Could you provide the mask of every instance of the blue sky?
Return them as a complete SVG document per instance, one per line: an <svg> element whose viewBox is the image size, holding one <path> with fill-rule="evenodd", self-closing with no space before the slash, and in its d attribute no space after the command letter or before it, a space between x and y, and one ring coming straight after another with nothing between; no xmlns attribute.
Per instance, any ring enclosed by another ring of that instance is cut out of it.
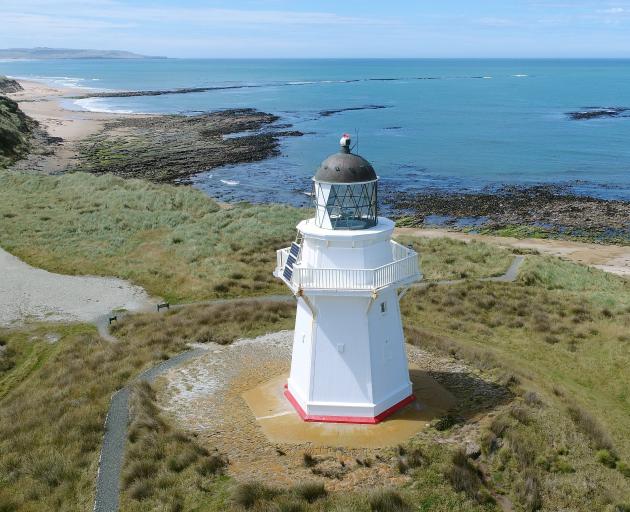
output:
<svg viewBox="0 0 630 512"><path fill-rule="evenodd" d="M142 53L175 57L623 57L630 57L630 0L607 1L575 0L495 0L481 1L459 0L320 1L250 0L214 1L182 0L178 1L70 0L0 0L0 47L46 46L76 48L123 49Z"/></svg>

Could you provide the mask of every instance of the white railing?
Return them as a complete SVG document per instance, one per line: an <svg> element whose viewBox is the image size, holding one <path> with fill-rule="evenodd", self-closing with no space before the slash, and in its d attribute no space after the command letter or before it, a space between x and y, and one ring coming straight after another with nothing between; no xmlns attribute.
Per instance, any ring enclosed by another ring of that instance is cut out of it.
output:
<svg viewBox="0 0 630 512"><path fill-rule="evenodd" d="M338 269L316 268L303 268L298 265L294 267L291 280L286 283L293 288L298 289L363 290L375 290L399 282L411 282L421 278L418 263L418 253L393 241L391 242L393 262L374 269ZM289 248L277 251L277 266L276 275L281 276L289 253Z"/></svg>
<svg viewBox="0 0 630 512"><path fill-rule="evenodd" d="M287 260L290 253L290 248L282 248L284 249L277 250L277 265L276 269L280 271L281 273L284 268Z"/></svg>

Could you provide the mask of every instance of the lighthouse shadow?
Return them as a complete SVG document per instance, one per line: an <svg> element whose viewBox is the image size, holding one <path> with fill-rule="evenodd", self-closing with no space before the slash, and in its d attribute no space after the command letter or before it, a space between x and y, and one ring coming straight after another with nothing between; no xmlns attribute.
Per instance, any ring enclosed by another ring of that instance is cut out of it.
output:
<svg viewBox="0 0 630 512"><path fill-rule="evenodd" d="M514 394L508 386L487 380L467 372L425 370L416 368L410 368L410 376L418 405L432 412L433 419L448 417L450 422L466 420L490 412L500 406L510 402L514 398Z"/></svg>

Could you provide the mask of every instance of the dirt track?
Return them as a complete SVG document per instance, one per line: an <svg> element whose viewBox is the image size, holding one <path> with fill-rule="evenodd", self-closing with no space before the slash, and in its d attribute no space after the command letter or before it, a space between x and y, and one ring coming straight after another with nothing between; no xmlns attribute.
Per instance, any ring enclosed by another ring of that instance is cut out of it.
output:
<svg viewBox="0 0 630 512"><path fill-rule="evenodd" d="M630 276L630 246L609 245L559 240L526 238L522 239L485 235L470 234L442 229L397 228L396 232L401 235L414 236L420 236L430 238L449 238L466 242L476 240L511 249L525 249L534 250L540 253L556 256L563 259L590 266L608 272L623 276Z"/></svg>

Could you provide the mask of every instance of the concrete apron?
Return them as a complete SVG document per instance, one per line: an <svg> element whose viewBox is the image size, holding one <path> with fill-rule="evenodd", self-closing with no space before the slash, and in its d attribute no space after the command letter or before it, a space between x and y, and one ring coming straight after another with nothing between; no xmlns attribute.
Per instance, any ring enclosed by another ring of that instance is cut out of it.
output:
<svg viewBox="0 0 630 512"><path fill-rule="evenodd" d="M315 447L378 448L393 446L404 442L427 426L432 420L442 416L456 405L456 400L448 391L426 373L411 365L413 390L416 400L379 423L359 425L353 424L304 422L283 394L288 375L284 374L277 377L243 393L243 397L261 429L270 442L296 444L309 443Z"/></svg>

